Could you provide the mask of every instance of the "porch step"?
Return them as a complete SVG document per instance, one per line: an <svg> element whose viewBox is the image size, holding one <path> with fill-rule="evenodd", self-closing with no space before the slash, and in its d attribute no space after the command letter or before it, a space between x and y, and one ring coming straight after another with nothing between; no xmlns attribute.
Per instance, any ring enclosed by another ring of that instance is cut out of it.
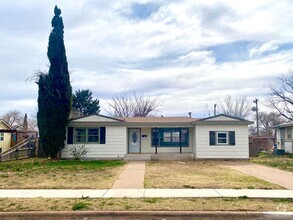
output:
<svg viewBox="0 0 293 220"><path fill-rule="evenodd" d="M192 153L181 153L183 154L175 153L161 153L159 154L153 154L151 157L152 160L155 161L186 161L190 161L194 160L194 154Z"/></svg>
<svg viewBox="0 0 293 220"><path fill-rule="evenodd" d="M125 161L151 161L151 154L126 154L124 158Z"/></svg>

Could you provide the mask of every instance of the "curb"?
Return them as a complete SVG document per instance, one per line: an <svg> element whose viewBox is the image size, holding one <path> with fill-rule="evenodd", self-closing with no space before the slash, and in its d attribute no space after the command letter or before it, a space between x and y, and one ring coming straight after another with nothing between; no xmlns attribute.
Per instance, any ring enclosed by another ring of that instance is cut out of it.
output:
<svg viewBox="0 0 293 220"><path fill-rule="evenodd" d="M234 211L228 212L230 211L79 211L39 212L29 211L27 212L0 212L0 219L16 220L20 219L25 220L40 220L38 219L51 220L72 219L76 220L80 219L84 220L107 219L293 219L293 212L247 212L239 211L241 212Z"/></svg>

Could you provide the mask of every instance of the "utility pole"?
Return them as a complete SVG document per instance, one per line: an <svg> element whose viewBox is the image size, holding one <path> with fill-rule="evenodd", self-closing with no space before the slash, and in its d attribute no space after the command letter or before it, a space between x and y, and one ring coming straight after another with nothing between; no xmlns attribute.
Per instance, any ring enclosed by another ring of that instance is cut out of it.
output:
<svg viewBox="0 0 293 220"><path fill-rule="evenodd" d="M214 104L214 116L216 116L216 108L217 104Z"/></svg>
<svg viewBox="0 0 293 220"><path fill-rule="evenodd" d="M258 113L259 109L258 108L258 103L259 101L256 97L254 101L253 99L253 104L254 102L256 106L251 109L251 110L256 112L256 116L257 126L257 136L259 136L259 117Z"/></svg>

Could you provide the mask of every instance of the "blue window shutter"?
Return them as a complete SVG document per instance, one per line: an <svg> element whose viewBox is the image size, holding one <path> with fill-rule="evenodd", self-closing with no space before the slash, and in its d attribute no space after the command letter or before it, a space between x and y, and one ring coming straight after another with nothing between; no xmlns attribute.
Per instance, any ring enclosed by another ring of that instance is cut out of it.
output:
<svg viewBox="0 0 293 220"><path fill-rule="evenodd" d="M73 144L73 127L68 127L67 130L67 144Z"/></svg>
<svg viewBox="0 0 293 220"><path fill-rule="evenodd" d="M216 132L214 131L209 131L209 139L210 145L216 145Z"/></svg>
<svg viewBox="0 0 293 220"><path fill-rule="evenodd" d="M105 144L106 142L106 128L104 127L100 127L100 144Z"/></svg>
<svg viewBox="0 0 293 220"><path fill-rule="evenodd" d="M152 130L152 146L159 146L159 134L158 129L154 128Z"/></svg>
<svg viewBox="0 0 293 220"><path fill-rule="evenodd" d="M183 146L189 146L189 128L187 128L183 130L186 130L185 138L185 142L183 142Z"/></svg>
<svg viewBox="0 0 293 220"><path fill-rule="evenodd" d="M235 131L229 131L229 145L235 145Z"/></svg>

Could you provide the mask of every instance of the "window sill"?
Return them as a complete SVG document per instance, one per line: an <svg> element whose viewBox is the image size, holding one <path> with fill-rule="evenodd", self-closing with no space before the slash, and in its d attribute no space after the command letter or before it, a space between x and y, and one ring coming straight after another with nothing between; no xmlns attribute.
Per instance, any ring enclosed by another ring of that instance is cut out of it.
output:
<svg viewBox="0 0 293 220"><path fill-rule="evenodd" d="M173 148L180 148L180 146L160 146L159 145L156 147L160 148L164 148L168 147ZM189 146L181 146L183 148L184 147L185 148L189 148ZM154 148L157 146L152 146L150 147Z"/></svg>

